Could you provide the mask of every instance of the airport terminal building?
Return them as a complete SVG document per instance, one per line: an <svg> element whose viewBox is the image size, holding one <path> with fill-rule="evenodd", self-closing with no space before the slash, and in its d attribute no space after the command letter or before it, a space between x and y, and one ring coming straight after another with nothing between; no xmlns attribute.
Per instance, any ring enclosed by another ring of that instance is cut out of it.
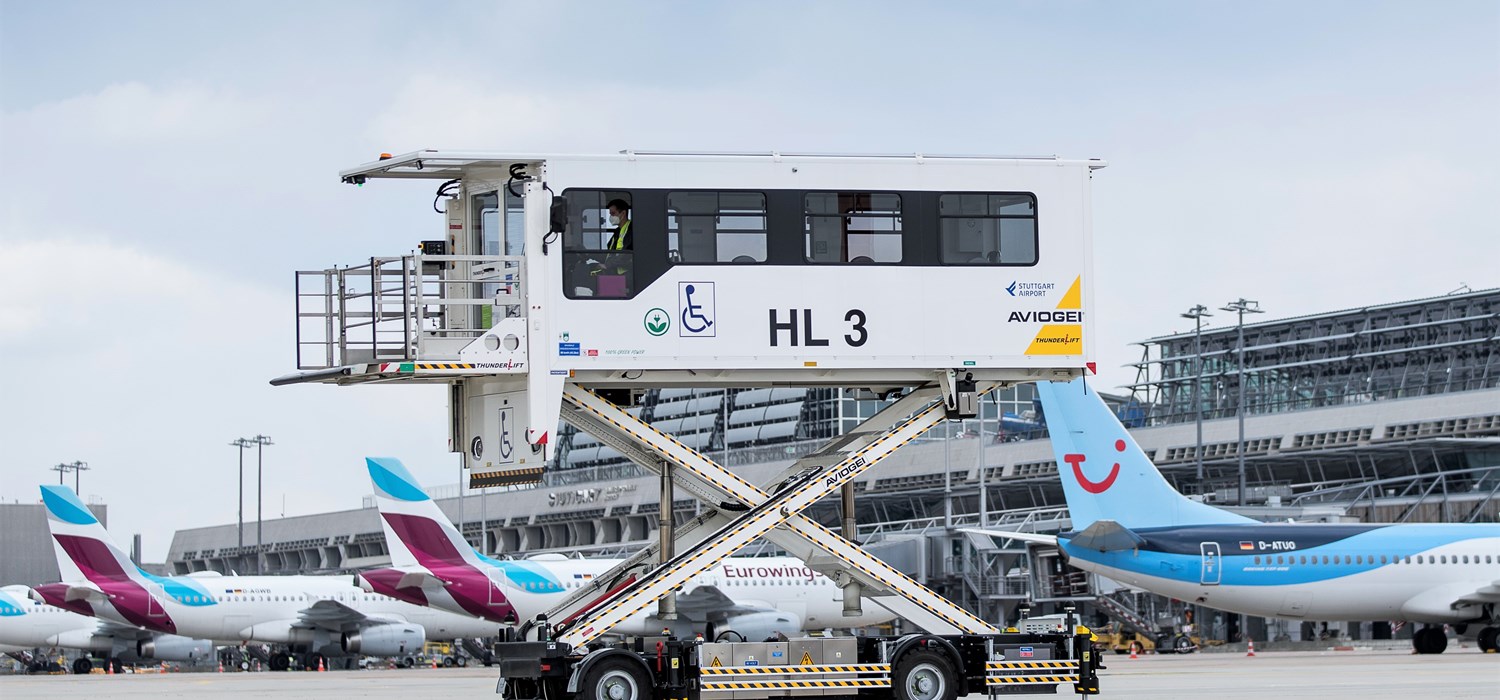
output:
<svg viewBox="0 0 1500 700"><path fill-rule="evenodd" d="M1180 491L1261 519L1336 522L1495 522L1500 511L1500 290L1491 289L1243 325L1243 344L1234 324L1143 340L1136 379L1111 401L1137 441ZM1143 625L1181 622L1184 604L1134 592L1065 566L1056 550L963 533L965 526L1048 533L1069 529L1068 516L1035 390L1024 384L984 398L978 418L942 424L855 481L860 539L881 557L987 620L1012 619L1017 603L1077 601L1094 613ZM538 485L460 494L456 486L434 488L433 495L475 546L492 555L522 557L541 552L617 556L655 538L660 481L593 437L564 428L555 462ZM760 484L824 441L877 412L883 400L832 389L755 388L739 390L664 389L647 392L630 412ZM175 574L209 570L286 574L343 572L390 564L378 516L370 498L361 509L265 521L265 542L254 543L252 526L241 548L235 524L178 531L166 567ZM1306 635L1296 623L1249 620L1248 632L1258 639ZM1219 638L1235 636L1234 621L1202 611L1203 631ZM806 513L830 528L840 527L837 499L828 499ZM694 515L698 502L685 498L670 505L679 524ZM1246 468L1244 506L1239 496L1241 448ZM1366 632L1385 637L1391 630L1378 624ZM1244 401L1243 442L1237 411ZM741 555L773 552L767 544Z"/></svg>

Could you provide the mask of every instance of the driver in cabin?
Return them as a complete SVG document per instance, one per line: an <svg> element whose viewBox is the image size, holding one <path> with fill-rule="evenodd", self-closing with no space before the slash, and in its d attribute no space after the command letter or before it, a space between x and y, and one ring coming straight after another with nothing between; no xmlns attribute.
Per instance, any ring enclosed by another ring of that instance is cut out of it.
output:
<svg viewBox="0 0 1500 700"><path fill-rule="evenodd" d="M608 202L609 220L610 224L616 228L606 247L610 251L624 250L633 250L630 214L630 205L622 199L617 198Z"/></svg>
<svg viewBox="0 0 1500 700"><path fill-rule="evenodd" d="M630 204L623 199L617 198L608 202L609 223L615 227L605 247L606 252L602 262L594 264L590 272L594 279L594 286L599 296L615 297L628 295L628 281L627 276L630 269L630 256L620 251L633 251L633 238L632 223L630 219Z"/></svg>

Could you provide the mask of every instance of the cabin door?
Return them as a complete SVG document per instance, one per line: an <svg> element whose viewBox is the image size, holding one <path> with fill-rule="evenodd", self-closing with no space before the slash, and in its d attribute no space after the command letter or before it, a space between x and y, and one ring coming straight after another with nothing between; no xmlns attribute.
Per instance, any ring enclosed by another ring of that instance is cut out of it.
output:
<svg viewBox="0 0 1500 700"><path fill-rule="evenodd" d="M1222 560L1220 548L1218 542L1201 542L1200 546L1201 558L1201 572L1200 583L1204 585L1218 585L1221 581Z"/></svg>

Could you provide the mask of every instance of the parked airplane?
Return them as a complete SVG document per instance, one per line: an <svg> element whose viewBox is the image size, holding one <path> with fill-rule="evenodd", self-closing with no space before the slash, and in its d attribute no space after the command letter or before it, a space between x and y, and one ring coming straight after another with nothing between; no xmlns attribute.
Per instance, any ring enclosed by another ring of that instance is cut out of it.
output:
<svg viewBox="0 0 1500 700"><path fill-rule="evenodd" d="M45 601L54 606L153 631L237 643L248 641L285 645L297 653L310 654L306 663L316 666L317 656L344 655L396 656L420 650L425 641L494 636L497 625L469 616L414 605L357 589L344 577L312 576L224 576L212 571L171 578L151 575L138 568L111 541L106 531L70 489L49 484L41 488L63 582L33 588ZM284 653L271 657L271 670L286 670L291 659Z"/></svg>
<svg viewBox="0 0 1500 700"><path fill-rule="evenodd" d="M483 555L470 546L397 458L366 458L394 567L361 572L357 577L362 588L416 603L479 616L498 622L526 621L556 605L571 590L586 585L621 561L610 559L569 559L557 556L503 562ZM623 634L649 634L667 627L682 637L701 631L707 639L760 640L776 633L790 634L832 627L860 627L889 621L895 616L875 605L856 617L843 616L842 588L793 557L730 558L696 578L677 598L678 621L664 623L650 611L641 613L614 630Z"/></svg>
<svg viewBox="0 0 1500 700"><path fill-rule="evenodd" d="M0 588L0 652L18 653L22 650L64 648L94 652L112 662L169 661L188 661L213 658L214 650L212 642L143 630L139 628L96 619L30 599L30 588L14 585ZM75 673L86 674L93 669L93 661L86 656L73 661L72 668Z"/></svg>
<svg viewBox="0 0 1500 700"><path fill-rule="evenodd" d="M1402 620L1433 625L1415 632L1412 643L1417 653L1441 653L1448 643L1440 624L1486 624L1476 637L1485 651L1497 649L1496 603L1500 601L1500 524L1325 524L1263 523L1184 497L1168 483L1098 395L1081 379L1037 384L1074 529L1056 536L984 531L992 535L1056 544L1072 565L1151 592L1232 612L1268 617L1326 620Z"/></svg>

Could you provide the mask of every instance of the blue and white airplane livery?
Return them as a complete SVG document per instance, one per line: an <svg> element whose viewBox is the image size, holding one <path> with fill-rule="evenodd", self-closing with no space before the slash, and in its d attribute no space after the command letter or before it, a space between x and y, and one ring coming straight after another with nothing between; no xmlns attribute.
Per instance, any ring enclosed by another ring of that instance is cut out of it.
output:
<svg viewBox="0 0 1500 700"><path fill-rule="evenodd" d="M1040 382L1038 388L1074 530L1056 536L982 531L994 535L1057 544L1073 566L1145 590L1231 612L1267 617L1325 620L1403 620L1415 623L1482 624L1477 643L1487 652L1497 648L1496 604L1500 602L1500 524L1324 524L1264 523L1183 497L1168 483L1099 396L1081 378L1070 382ZM1439 625L1416 631L1412 642L1417 653L1442 653L1448 642Z"/></svg>

